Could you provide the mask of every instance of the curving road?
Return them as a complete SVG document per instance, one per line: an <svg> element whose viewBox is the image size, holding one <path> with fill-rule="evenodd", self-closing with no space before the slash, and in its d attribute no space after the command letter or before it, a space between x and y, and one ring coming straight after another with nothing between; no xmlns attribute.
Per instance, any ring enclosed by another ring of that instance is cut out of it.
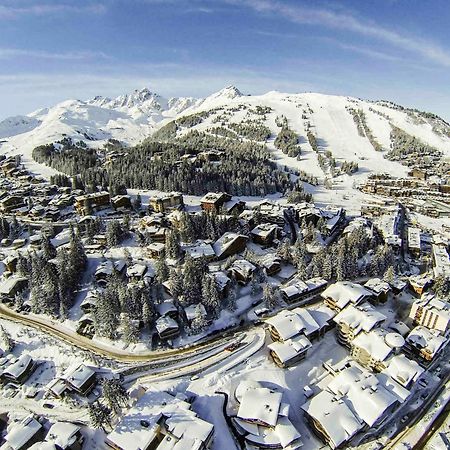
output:
<svg viewBox="0 0 450 450"><path fill-rule="evenodd" d="M114 348L97 341L93 341L83 336L53 320L31 315L24 316L0 304L0 317L9 320L33 327L83 350L87 350L106 358L125 363L142 362L165 362L163 361L175 362L174 357L178 356L189 357L213 349L226 343L231 343L236 339L235 334L237 330L235 329L224 332L224 333L191 345L187 347L158 351L138 352L132 352Z"/></svg>

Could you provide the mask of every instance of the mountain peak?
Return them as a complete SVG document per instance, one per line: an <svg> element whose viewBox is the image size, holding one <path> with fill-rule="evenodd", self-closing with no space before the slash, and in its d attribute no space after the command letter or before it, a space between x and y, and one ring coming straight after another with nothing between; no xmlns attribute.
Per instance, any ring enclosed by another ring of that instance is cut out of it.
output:
<svg viewBox="0 0 450 450"><path fill-rule="evenodd" d="M236 86L232 85L228 85L219 91L215 93L210 96L212 98L219 98L219 97L223 98L232 99L243 96L241 92Z"/></svg>

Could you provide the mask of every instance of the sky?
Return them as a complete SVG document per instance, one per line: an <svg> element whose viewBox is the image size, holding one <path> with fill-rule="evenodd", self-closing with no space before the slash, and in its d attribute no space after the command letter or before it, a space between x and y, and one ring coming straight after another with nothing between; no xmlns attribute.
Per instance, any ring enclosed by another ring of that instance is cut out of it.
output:
<svg viewBox="0 0 450 450"><path fill-rule="evenodd" d="M186 0L0 0L0 118L27 113L67 99L88 99L96 95L112 97L145 87L166 97L181 96L204 97L228 85L235 85L245 94L260 94L274 90L291 93L308 91L354 96L372 100L383 99L439 114L450 123L450 1L441 0Z"/></svg>

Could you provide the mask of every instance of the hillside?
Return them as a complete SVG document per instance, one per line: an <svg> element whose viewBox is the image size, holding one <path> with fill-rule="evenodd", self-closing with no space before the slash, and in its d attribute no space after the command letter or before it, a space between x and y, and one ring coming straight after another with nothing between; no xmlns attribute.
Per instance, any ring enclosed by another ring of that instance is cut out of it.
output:
<svg viewBox="0 0 450 450"><path fill-rule="evenodd" d="M192 144L192 131L219 138L266 143L272 159L280 166L300 171L317 178L320 185L326 181L344 196L358 183L363 181L371 172L385 172L397 176L407 175L408 166L384 158L391 145L391 130L397 128L436 150L443 159L450 157L450 126L436 116L404 108L386 101L371 102L349 97L310 93L290 94L271 92L258 96L244 96L236 87L230 86L204 99L184 98L165 99L145 88L113 99L98 97L87 101L69 100L50 108L37 111L26 116L7 119L0 123L0 152L4 154L24 154L24 162L30 169L48 176L56 171L32 160L31 151L39 145L53 143L65 137L84 142L91 148L100 148L110 139L119 140L124 146L132 146L148 138L161 141L182 141ZM284 128L293 146L290 151L283 152L276 139ZM358 170L350 175L357 164Z"/></svg>

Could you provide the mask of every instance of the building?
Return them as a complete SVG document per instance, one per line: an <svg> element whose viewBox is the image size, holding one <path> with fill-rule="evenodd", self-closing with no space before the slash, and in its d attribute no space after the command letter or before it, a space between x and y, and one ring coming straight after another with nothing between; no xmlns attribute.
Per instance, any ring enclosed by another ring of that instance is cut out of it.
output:
<svg viewBox="0 0 450 450"><path fill-rule="evenodd" d="M135 263L128 267L127 266L126 275L129 281L134 282L142 281L144 278L144 276L147 272L148 268L147 266L143 264Z"/></svg>
<svg viewBox="0 0 450 450"><path fill-rule="evenodd" d="M295 277L290 281L288 285L281 288L280 291L282 298L288 303L293 303L301 300L307 297L312 296L321 292L325 289L328 284L326 280L319 278L314 278L304 281L300 280L299 278Z"/></svg>
<svg viewBox="0 0 450 450"><path fill-rule="evenodd" d="M350 304L348 305L334 317L333 321L337 324L337 338L338 342L347 347L350 348L352 342L360 332L368 333L373 329L380 326L386 319L386 316L375 309L368 302L357 306Z"/></svg>
<svg viewBox="0 0 450 450"><path fill-rule="evenodd" d="M256 266L244 259L238 259L232 263L228 270L228 277L234 277L239 283L243 284L247 284L252 278L253 274L256 270Z"/></svg>
<svg viewBox="0 0 450 450"><path fill-rule="evenodd" d="M212 211L219 212L223 205L227 202L231 201L232 196L226 193L219 193L209 192L200 200L201 204L201 208L205 211Z"/></svg>
<svg viewBox="0 0 450 450"><path fill-rule="evenodd" d="M296 364L305 358L308 350L312 345L306 336L302 335L298 335L283 342L277 341L270 344L268 346L271 356L277 365L283 368L289 367Z"/></svg>
<svg viewBox="0 0 450 450"><path fill-rule="evenodd" d="M405 343L405 339L400 334L377 328L367 333L365 332L359 333L357 337L351 342L351 354L353 358L363 366L379 373L386 368L388 364L388 358L397 353L402 348Z"/></svg>
<svg viewBox="0 0 450 450"><path fill-rule="evenodd" d="M12 276L0 282L0 299L13 300L16 294L26 289L28 285L28 279L24 277Z"/></svg>
<svg viewBox="0 0 450 450"><path fill-rule="evenodd" d="M174 396L168 393L148 390L140 396L135 404L122 418L105 440L106 447L116 450L205 450L209 449L212 443L214 434L214 426L198 417L185 397L180 394Z"/></svg>
<svg viewBox="0 0 450 450"><path fill-rule="evenodd" d="M429 365L436 355L440 353L447 343L447 339L441 335L437 330L431 330L422 326L416 326L409 334L406 339L405 352L408 356L417 358L421 364L425 366Z"/></svg>
<svg viewBox="0 0 450 450"><path fill-rule="evenodd" d="M391 289L390 284L378 278L372 278L363 285L372 292L372 296L375 303L384 303L387 301L389 293Z"/></svg>
<svg viewBox="0 0 450 450"><path fill-rule="evenodd" d="M247 448L275 448L298 449L303 445L300 434L289 419L289 411L290 407L288 403L283 402L283 392L275 387L270 389L255 381L241 381L236 388L233 395L229 396L227 408L227 412L235 431L241 438Z"/></svg>
<svg viewBox="0 0 450 450"><path fill-rule="evenodd" d="M177 322L173 319L168 316L161 316L156 321L156 329L161 340L173 339L179 336L179 326Z"/></svg>
<svg viewBox="0 0 450 450"><path fill-rule="evenodd" d="M57 422L52 424L45 439L44 444L48 444L48 446L53 445L55 449L62 450L82 450L84 441L84 437L81 432L81 427L75 424L68 422ZM43 448L36 446L36 450ZM33 446L30 450L34 448Z"/></svg>
<svg viewBox="0 0 450 450"><path fill-rule="evenodd" d="M319 383L320 392L305 403L302 408L310 425L318 436L332 448L345 448L345 444L358 432L379 426L402 403L409 397L409 391L401 386L394 380L384 375L374 375L355 362L344 362L344 366L333 368L330 374Z"/></svg>
<svg viewBox="0 0 450 450"><path fill-rule="evenodd" d="M411 255L416 259L420 258L421 254L421 232L419 228L412 227L408 227L408 250Z"/></svg>
<svg viewBox="0 0 450 450"><path fill-rule="evenodd" d="M149 207L155 211L160 213L165 212L170 209L180 209L184 206L184 202L182 194L177 192L172 192L172 193L155 196L149 198Z"/></svg>
<svg viewBox="0 0 450 450"><path fill-rule="evenodd" d="M415 325L421 325L430 329L437 330L441 335L446 335L450 329L450 303L444 300L439 299L433 295L426 295L415 301L412 306L409 316L413 321Z"/></svg>
<svg viewBox="0 0 450 450"><path fill-rule="evenodd" d="M8 432L5 437L5 442L1 448L7 450L27 450L34 444L41 441L44 435L44 429L40 422L39 422L32 416L28 416L21 421L12 425L11 429Z"/></svg>
<svg viewBox="0 0 450 450"><path fill-rule="evenodd" d="M97 210L109 207L110 205L110 196L108 192L102 191L103 192L98 192L82 195L75 198L74 206L78 214L83 215L87 215L91 214L91 210Z"/></svg>
<svg viewBox="0 0 450 450"><path fill-rule="evenodd" d="M271 223L263 223L258 225L252 229L250 233L253 241L258 244L265 246L270 246L277 237L278 239L279 229L278 225Z"/></svg>
<svg viewBox="0 0 450 450"><path fill-rule="evenodd" d="M117 195L111 198L111 206L116 210L121 208L126 209L131 209L132 207L131 199L129 195Z"/></svg>
<svg viewBox="0 0 450 450"><path fill-rule="evenodd" d="M24 354L18 358L14 360L5 368L0 372L0 379L5 382L13 382L19 384L23 384L31 375L37 367L30 355Z"/></svg>
<svg viewBox="0 0 450 450"><path fill-rule="evenodd" d="M422 274L422 275L413 276L409 278L409 285L410 289L416 296L421 297L428 288L432 285L433 281L432 277L431 277L426 274Z"/></svg>
<svg viewBox="0 0 450 450"><path fill-rule="evenodd" d="M189 255L194 259L201 258L205 258L210 261L216 259L216 254L210 242L199 240L192 244L182 244L181 247L184 252Z"/></svg>
<svg viewBox="0 0 450 450"><path fill-rule="evenodd" d="M276 254L272 253L268 253L260 257L258 262L259 264L264 270L267 276L272 276L280 272L281 270L281 258L279 258Z"/></svg>
<svg viewBox="0 0 450 450"><path fill-rule="evenodd" d="M241 252L245 250L247 244L248 238L247 236L234 233L228 232L223 235L213 244L213 248L216 255L218 259L223 259L233 255Z"/></svg>
<svg viewBox="0 0 450 450"><path fill-rule="evenodd" d="M388 362L388 366L381 372L390 377L405 388L410 389L412 388L413 384L417 382L420 376L424 371L424 370L416 361L409 359L403 354L393 356Z"/></svg>
<svg viewBox="0 0 450 450"><path fill-rule="evenodd" d="M338 312L344 308L349 304L358 305L362 303L363 301L368 300L372 297L372 292L359 284L346 281L336 282L323 291L321 295L324 299L325 304Z"/></svg>
<svg viewBox="0 0 450 450"><path fill-rule="evenodd" d="M68 369L62 377L61 377L64 381L68 387L68 389L80 395L87 396L91 391L94 387L97 381L96 372L90 368L83 364L76 364Z"/></svg>
<svg viewBox="0 0 450 450"><path fill-rule="evenodd" d="M154 242L149 244L146 248L147 252L151 259L152 258L156 258L156 259L160 257L164 254L165 250L165 244L161 242Z"/></svg>
<svg viewBox="0 0 450 450"><path fill-rule="evenodd" d="M443 245L432 244L432 251L433 271L436 278L441 276L450 279L450 261L448 253L446 247Z"/></svg>

